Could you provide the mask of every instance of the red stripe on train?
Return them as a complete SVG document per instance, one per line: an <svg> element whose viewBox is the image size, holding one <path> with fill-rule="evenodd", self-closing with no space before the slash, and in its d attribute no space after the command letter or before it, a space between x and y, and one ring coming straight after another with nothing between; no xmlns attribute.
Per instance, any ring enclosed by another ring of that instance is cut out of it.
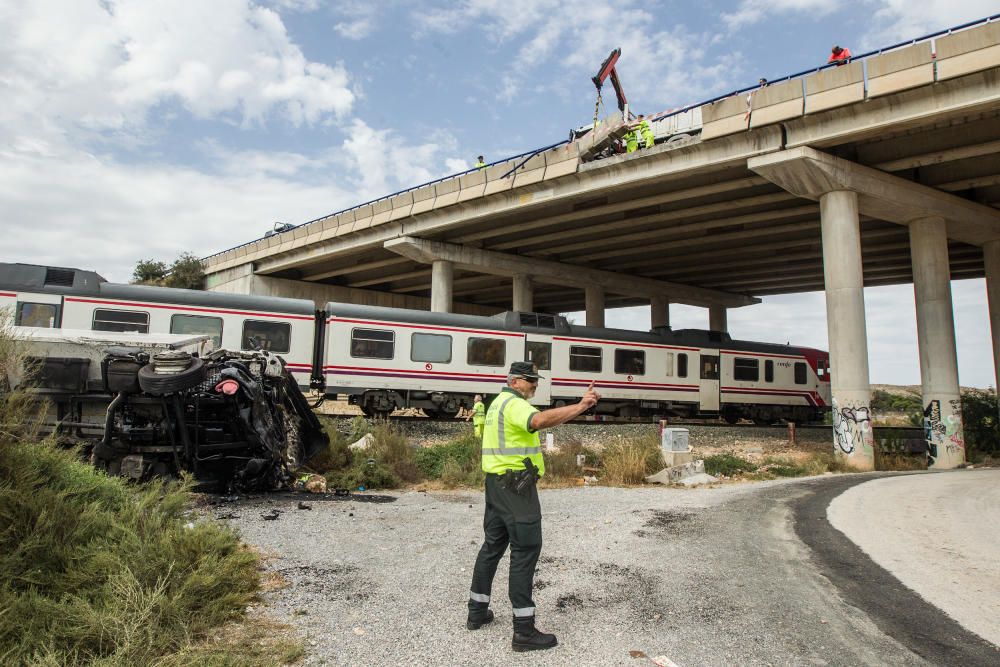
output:
<svg viewBox="0 0 1000 667"><path fill-rule="evenodd" d="M313 321L314 317L310 316L269 313L258 311L242 311L222 309L204 308L191 306L159 304L110 300L89 299L76 297L66 297L65 301L70 302L88 303L106 305L129 306L133 307L200 312L266 317L285 319Z"/></svg>

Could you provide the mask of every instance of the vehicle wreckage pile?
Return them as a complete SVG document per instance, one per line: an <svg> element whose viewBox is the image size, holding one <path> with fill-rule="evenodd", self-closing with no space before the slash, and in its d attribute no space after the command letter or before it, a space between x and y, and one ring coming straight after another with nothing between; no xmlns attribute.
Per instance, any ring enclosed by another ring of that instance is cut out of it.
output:
<svg viewBox="0 0 1000 667"><path fill-rule="evenodd" d="M198 481L218 483L228 490L274 490L292 487L293 471L327 446L329 439L281 358L264 350L240 351L216 350L200 356L181 345L106 346L96 341L76 340L73 357L29 356L29 367L33 367L31 391L48 399L50 406L47 427L62 439L85 443L94 464L113 474L140 480L190 471ZM35 339L33 353L48 352L45 342Z"/></svg>

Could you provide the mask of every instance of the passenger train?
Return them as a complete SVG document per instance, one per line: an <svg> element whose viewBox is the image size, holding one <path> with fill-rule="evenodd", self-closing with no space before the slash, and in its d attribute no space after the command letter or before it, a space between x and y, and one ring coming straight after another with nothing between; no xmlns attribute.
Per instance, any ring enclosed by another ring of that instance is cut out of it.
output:
<svg viewBox="0 0 1000 667"><path fill-rule="evenodd" d="M743 418L764 424L783 419L801 422L820 420L831 404L829 353L811 348L733 340L726 332L659 328L646 332L579 326L558 315L510 311L489 317L334 303L317 312L312 301L110 283L92 271L0 262L0 309L10 307L17 326L211 335L217 347L238 350L259 346L281 356L301 387L313 388L328 397L345 397L369 416L385 415L400 407L420 408L430 416L451 416L472 405L474 394L495 395L504 385L510 361L531 360L544 378L532 402L540 406L557 406L577 401L592 380L603 398L594 411L601 415L721 417L732 424Z"/></svg>

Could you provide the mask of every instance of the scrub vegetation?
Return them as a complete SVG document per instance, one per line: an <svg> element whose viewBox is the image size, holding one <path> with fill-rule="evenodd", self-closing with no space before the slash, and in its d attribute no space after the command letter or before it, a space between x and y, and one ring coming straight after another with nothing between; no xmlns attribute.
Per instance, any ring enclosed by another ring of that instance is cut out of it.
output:
<svg viewBox="0 0 1000 667"><path fill-rule="evenodd" d="M214 523L198 521L191 513L189 482L139 485L105 475L80 460L78 452L35 437L41 406L27 389L12 389L7 377L23 361L17 345L0 324L0 664L77 665L275 665L297 659L302 652L297 642L276 632L263 639L256 628L263 620L244 621L245 608L257 599L260 584L258 557L239 543L235 533Z"/></svg>

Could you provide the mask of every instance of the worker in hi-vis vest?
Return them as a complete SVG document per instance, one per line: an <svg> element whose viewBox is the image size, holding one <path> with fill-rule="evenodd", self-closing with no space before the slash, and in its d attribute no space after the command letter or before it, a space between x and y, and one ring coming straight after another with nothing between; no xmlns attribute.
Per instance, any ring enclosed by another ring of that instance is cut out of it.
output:
<svg viewBox="0 0 1000 667"><path fill-rule="evenodd" d="M483 438L483 429L485 422L486 411L482 396L478 394L474 398L474 404L470 415L467 419L471 418L474 430L475 437L480 440Z"/></svg>
<svg viewBox="0 0 1000 667"><path fill-rule="evenodd" d="M638 130L644 142L644 147L648 149L653 147L655 142L654 134L649 122L645 120L644 115L640 114L638 117L639 122L638 126Z"/></svg>
<svg viewBox="0 0 1000 667"><path fill-rule="evenodd" d="M479 170L486 168L486 164L484 161L484 156L480 155L477 157L477 161L474 167Z"/></svg>
<svg viewBox="0 0 1000 667"><path fill-rule="evenodd" d="M626 144L626 152L631 153L638 150L638 136L635 128L631 128L623 137Z"/></svg>
<svg viewBox="0 0 1000 667"><path fill-rule="evenodd" d="M557 645L556 635L540 632L535 626L535 607L532 595L534 573L542 542L541 514L536 482L545 473L539 431L566 422L596 405L600 397L590 384L579 403L541 411L528 403L536 391L540 377L532 362L513 362L510 367L506 386L487 409L482 446L482 467L486 474L485 489L484 541L474 567L468 606L467 629L475 630L493 621L494 614L490 607L492 585L499 561L510 545L509 596L512 606L513 633L512 648L518 652L551 648Z"/></svg>

